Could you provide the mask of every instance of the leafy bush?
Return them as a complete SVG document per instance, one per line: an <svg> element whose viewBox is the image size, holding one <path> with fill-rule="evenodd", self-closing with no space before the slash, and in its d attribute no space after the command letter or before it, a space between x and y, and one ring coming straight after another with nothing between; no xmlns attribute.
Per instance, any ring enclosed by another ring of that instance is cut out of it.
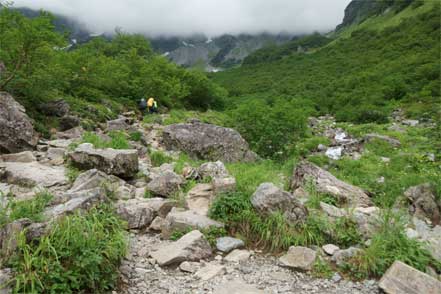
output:
<svg viewBox="0 0 441 294"><path fill-rule="evenodd" d="M26 244L25 236L22 232L18 245L17 255L12 258L10 264L17 274L14 283L14 293L103 293L115 287L118 266L126 251L126 238L121 221L115 216L109 207L99 207L83 215L77 214L63 218L53 226L48 234L35 243Z"/></svg>

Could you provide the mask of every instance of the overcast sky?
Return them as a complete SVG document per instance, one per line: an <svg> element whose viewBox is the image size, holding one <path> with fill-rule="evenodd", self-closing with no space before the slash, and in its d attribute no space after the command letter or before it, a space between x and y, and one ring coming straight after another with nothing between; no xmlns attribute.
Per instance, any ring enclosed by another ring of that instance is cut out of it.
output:
<svg viewBox="0 0 441 294"><path fill-rule="evenodd" d="M121 27L124 31L142 33L154 36L161 35L187 35L195 33L204 33L210 36L214 36L226 33L234 34L241 33L256 33L264 31L274 33L284 32L295 33L309 33L315 31L329 31L342 21L344 9L351 0L109 0L15 0L15 6L25 6L36 9L44 9L72 17L85 24L94 32L113 32L116 27Z"/></svg>

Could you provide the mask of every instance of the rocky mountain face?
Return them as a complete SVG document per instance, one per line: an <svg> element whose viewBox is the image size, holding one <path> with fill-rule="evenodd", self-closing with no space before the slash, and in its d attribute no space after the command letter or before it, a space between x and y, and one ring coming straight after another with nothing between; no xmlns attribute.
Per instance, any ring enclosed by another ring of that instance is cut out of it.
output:
<svg viewBox="0 0 441 294"><path fill-rule="evenodd" d="M240 64L248 55L261 48L270 45L279 45L291 40L293 36L280 34L280 35L263 34L255 35L247 35L243 34L238 36L228 35L224 35L214 38L199 35L187 38L181 38L177 37L171 38L153 38L151 41L153 48L177 64L187 67L194 67L208 71L217 71L223 68L228 68Z"/></svg>

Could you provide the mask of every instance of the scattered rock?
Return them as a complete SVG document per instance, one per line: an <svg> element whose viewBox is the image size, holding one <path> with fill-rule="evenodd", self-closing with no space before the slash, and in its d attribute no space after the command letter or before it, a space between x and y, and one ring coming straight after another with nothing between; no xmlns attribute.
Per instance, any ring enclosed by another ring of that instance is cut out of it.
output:
<svg viewBox="0 0 441 294"><path fill-rule="evenodd" d="M342 250L337 250L332 257L332 261L336 263L338 266L342 266L343 265L351 258L356 256L357 255L362 253L364 251L363 250L358 248L352 247L350 247L350 248Z"/></svg>
<svg viewBox="0 0 441 294"><path fill-rule="evenodd" d="M417 120L404 120L403 119L402 124L405 125L413 127L417 126L419 123L419 121Z"/></svg>
<svg viewBox="0 0 441 294"><path fill-rule="evenodd" d="M250 150L247 142L242 138L238 132L232 129L217 126L198 122L193 123L168 125L164 128L163 135L163 140L166 148L183 151L196 158L216 161L221 160L225 162L250 161L256 161L257 155Z"/></svg>
<svg viewBox="0 0 441 294"><path fill-rule="evenodd" d="M61 117L59 121L59 128L61 132L67 131L70 130L79 126L81 122L79 117L71 115L64 115L66 116Z"/></svg>
<svg viewBox="0 0 441 294"><path fill-rule="evenodd" d="M57 132L54 136L58 139L65 139L69 140L72 139L76 139L81 138L84 133L84 129L81 127L75 127L62 132Z"/></svg>
<svg viewBox="0 0 441 294"><path fill-rule="evenodd" d="M225 256L224 260L228 262L241 262L249 259L251 255L250 251L247 250L235 249L226 256Z"/></svg>
<svg viewBox="0 0 441 294"><path fill-rule="evenodd" d="M332 244L328 244L323 246L322 247L323 251L327 254L331 256L334 255L335 252L341 249L337 246Z"/></svg>
<svg viewBox="0 0 441 294"><path fill-rule="evenodd" d="M55 116L62 117L68 114L70 110L70 106L69 105L65 100L61 99L57 99L57 100L50 101L46 103L39 105L39 110L43 113L50 116Z"/></svg>
<svg viewBox="0 0 441 294"><path fill-rule="evenodd" d="M300 187L304 187L310 181L312 181L316 188L317 192L332 195L340 202L346 203L355 207L362 207L371 206L372 203L368 195L360 188L349 184L338 179L328 172L311 163L304 161L295 168L291 182L291 189L294 190Z"/></svg>
<svg viewBox="0 0 441 294"><path fill-rule="evenodd" d="M199 167L197 172L201 178L204 178L211 177L212 179L217 178L222 178L230 176L224 164L220 161L215 161L217 162L208 162L203 164Z"/></svg>
<svg viewBox="0 0 441 294"><path fill-rule="evenodd" d="M223 266L210 263L208 263L203 267L198 270L195 274L196 277L204 281L208 281L216 276L223 274L225 271L225 267Z"/></svg>
<svg viewBox="0 0 441 294"><path fill-rule="evenodd" d="M151 252L150 254L157 262L161 266L165 266L186 261L198 261L202 259L210 257L212 253L210 245L203 235L200 231L195 230L185 235L181 238L175 242L174 242L169 245L161 247L159 250Z"/></svg>
<svg viewBox="0 0 441 294"><path fill-rule="evenodd" d="M8 162L18 162L25 163L34 162L37 160L33 153L30 151L22 151L24 152L17 153L0 155L0 163L1 161Z"/></svg>
<svg viewBox="0 0 441 294"><path fill-rule="evenodd" d="M213 188L215 196L216 195L220 195L218 194L232 192L236 190L236 181L234 177L226 177L224 178L214 178L212 181Z"/></svg>
<svg viewBox="0 0 441 294"><path fill-rule="evenodd" d="M441 224L441 201L436 199L433 190L432 186L428 183L420 185L411 187L404 192L405 197L409 200L410 204L409 208L409 212L413 215L423 220L429 219L432 224L436 225Z"/></svg>
<svg viewBox="0 0 441 294"><path fill-rule="evenodd" d="M228 253L233 250L236 249L241 248L245 246L244 242L242 240L230 237L221 237L216 240L216 246L217 250L222 251L220 252Z"/></svg>
<svg viewBox="0 0 441 294"><path fill-rule="evenodd" d="M282 265L292 268L301 270L306 271L311 270L316 258L317 253L313 250L305 247L297 246L291 246L286 254L279 259Z"/></svg>
<svg viewBox="0 0 441 294"><path fill-rule="evenodd" d="M37 162L23 163L11 163L8 162L4 163L0 163L0 165L4 164L6 177L9 184L16 184L18 185L32 187L37 185L46 188L62 185L66 185L68 181L66 177L66 171L64 167L56 167L43 165Z"/></svg>
<svg viewBox="0 0 441 294"><path fill-rule="evenodd" d="M220 228L224 226L224 225L207 217L190 210L184 211L174 208L173 208L167 216L165 220L165 223L162 229L162 236L167 239L173 232L180 231L185 232L188 228L197 229L207 229L211 227L215 227Z"/></svg>
<svg viewBox="0 0 441 294"><path fill-rule="evenodd" d="M393 265L388 269L379 282L379 287L388 294L418 294L422 293L429 294L441 294L441 282L428 275L413 268L399 261L395 261Z"/></svg>
<svg viewBox="0 0 441 294"><path fill-rule="evenodd" d="M247 284L243 281L241 279L237 279L235 280L226 282L216 287L213 293L214 294L264 294L264 291L258 289L251 285Z"/></svg>
<svg viewBox="0 0 441 294"><path fill-rule="evenodd" d="M190 190L187 195L186 200L186 204L189 209L194 211L199 214L203 215L207 215L210 207L214 199L213 186L210 184L198 184Z"/></svg>
<svg viewBox="0 0 441 294"><path fill-rule="evenodd" d="M117 209L116 210L117 214L124 220L127 221L129 229L143 229L148 227L151 223L154 217L154 212L150 207L147 199L143 200L139 199L132 199L125 201L119 201L116 205Z"/></svg>
<svg viewBox="0 0 441 294"><path fill-rule="evenodd" d="M180 270L184 272L193 273L197 272L198 271L200 267L200 263L196 262L183 261L179 266Z"/></svg>
<svg viewBox="0 0 441 294"><path fill-rule="evenodd" d="M264 215L271 214L277 212L282 212L287 220L292 223L295 223L306 219L308 212L305 206L301 204L299 200L295 198L289 193L280 189L271 183L262 183L257 189L253 195L252 194L251 202L254 208L260 213Z"/></svg>
<svg viewBox="0 0 441 294"><path fill-rule="evenodd" d="M401 145L400 141L396 139L387 136L376 134L367 134L363 139L364 142L369 142L375 139L384 141L388 143L392 146L396 148L400 147Z"/></svg>
<svg viewBox="0 0 441 294"><path fill-rule="evenodd" d="M28 116L26 115L24 107L14 100L12 96L5 92L0 92L0 153L14 153L33 149L33 147L37 145L38 140L38 136L33 127Z"/></svg>
<svg viewBox="0 0 441 294"><path fill-rule="evenodd" d="M343 151L343 147L339 146L335 147L329 147L325 153L325 155L329 158L335 160L339 160L342 156Z"/></svg>
<svg viewBox="0 0 441 294"><path fill-rule="evenodd" d="M70 153L69 156L74 165L82 169L91 169L95 168L106 173L126 178L133 177L138 171L138 154L136 150L117 150L109 148L107 149L95 149L92 144L85 143L78 146L75 151Z"/></svg>
<svg viewBox="0 0 441 294"><path fill-rule="evenodd" d="M178 175L172 171L166 171L155 177L147 184L147 190L153 194L159 196L165 197L169 197L180 190L181 187L184 182L181 176Z"/></svg>

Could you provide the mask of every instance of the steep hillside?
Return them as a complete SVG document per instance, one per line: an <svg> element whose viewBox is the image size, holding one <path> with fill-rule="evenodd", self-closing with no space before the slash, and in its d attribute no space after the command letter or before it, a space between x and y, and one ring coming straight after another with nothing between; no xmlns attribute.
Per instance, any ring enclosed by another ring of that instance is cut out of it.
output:
<svg viewBox="0 0 441 294"><path fill-rule="evenodd" d="M226 87L234 97L251 96L269 98L283 97L289 99L296 97L304 98L313 102L315 109L322 113L334 113L339 120L358 122L385 121L388 113L400 105L405 108L409 116L429 118L437 117L440 90L439 86L440 82L440 4L433 1L422 2L415 1L403 9L392 6L379 15L371 16L362 23L340 28L340 32L332 34L332 41L316 36L319 48L305 51L299 50L299 39L282 46L258 51L247 58L241 68L214 74L213 79ZM240 102L241 98L235 98L231 101Z"/></svg>

